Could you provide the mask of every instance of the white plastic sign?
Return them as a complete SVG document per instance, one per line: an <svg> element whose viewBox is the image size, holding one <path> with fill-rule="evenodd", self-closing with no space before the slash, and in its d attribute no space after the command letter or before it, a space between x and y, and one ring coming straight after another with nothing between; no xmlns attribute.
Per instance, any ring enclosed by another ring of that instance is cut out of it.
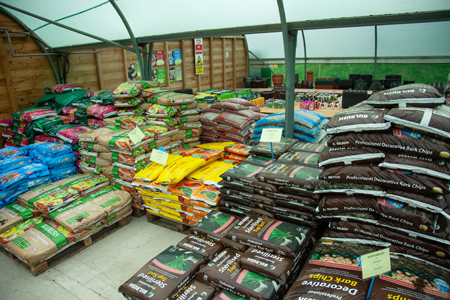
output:
<svg viewBox="0 0 450 300"><path fill-rule="evenodd" d="M142 140L145 136L142 131L141 131L139 127L136 127L136 128L129 132L128 135L131 140L134 143L132 144L137 144L142 141Z"/></svg>
<svg viewBox="0 0 450 300"><path fill-rule="evenodd" d="M361 256L362 279L375 276L387 272L391 271L389 248L369 253Z"/></svg>
<svg viewBox="0 0 450 300"><path fill-rule="evenodd" d="M157 163L165 166L167 163L169 153L161 151L157 149L153 149L151 155L150 160Z"/></svg>
<svg viewBox="0 0 450 300"><path fill-rule="evenodd" d="M260 142L272 142L276 143L280 142L283 130L282 128L264 128L261 135Z"/></svg>

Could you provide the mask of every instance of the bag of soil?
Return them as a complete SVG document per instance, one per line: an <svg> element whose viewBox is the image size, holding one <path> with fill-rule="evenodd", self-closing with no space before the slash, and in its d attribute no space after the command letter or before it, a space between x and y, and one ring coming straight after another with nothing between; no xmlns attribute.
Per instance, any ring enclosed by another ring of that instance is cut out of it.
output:
<svg viewBox="0 0 450 300"><path fill-rule="evenodd" d="M380 196L381 197L385 195L385 191L379 186L371 185L367 185L355 183L337 182L333 182L322 180L319 183L319 189L315 191L316 194L339 193L343 193L349 195L357 194L366 195Z"/></svg>
<svg viewBox="0 0 450 300"><path fill-rule="evenodd" d="M318 161L320 154L316 153L306 152L287 152L282 155L277 159L277 163L304 165L310 167L318 167Z"/></svg>
<svg viewBox="0 0 450 300"><path fill-rule="evenodd" d="M305 166L299 166L297 165L278 163L278 161L274 164L270 165L266 167L255 176L260 180L272 184L284 185L288 186L292 186L312 191L316 190L319 182L319 175L323 170L319 168L313 168Z"/></svg>
<svg viewBox="0 0 450 300"><path fill-rule="evenodd" d="M231 292L226 290L223 290L217 294L212 300L248 300L248 299Z"/></svg>
<svg viewBox="0 0 450 300"><path fill-rule="evenodd" d="M32 208L21 205L17 203L11 203L5 207L0 210L0 234L22 222L31 218L37 214L37 212L32 210Z"/></svg>
<svg viewBox="0 0 450 300"><path fill-rule="evenodd" d="M402 154L398 154L388 153L383 161L378 166L385 168L392 169L397 169L409 171L414 172L412 173L422 174L435 177L446 180L450 180L450 168L449 164L445 161L441 160L435 160L431 158L421 157Z"/></svg>
<svg viewBox="0 0 450 300"><path fill-rule="evenodd" d="M222 180L217 184L225 188L237 190L249 193L253 193L254 189L255 188L251 186L244 183L233 181Z"/></svg>
<svg viewBox="0 0 450 300"><path fill-rule="evenodd" d="M208 258L210 261L213 257L224 249L223 245L208 238L206 238L196 235L190 234L179 242L177 245L177 247L199 254Z"/></svg>
<svg viewBox="0 0 450 300"><path fill-rule="evenodd" d="M321 179L336 182L343 182L363 184L375 184L383 187L403 190L412 191L422 194L431 195L435 194L440 195L445 195L450 193L448 186L436 179L425 178L425 176L413 175L407 175L397 171L390 171L377 166L361 165L351 165L349 166L342 166L330 167L323 170L319 177Z"/></svg>
<svg viewBox="0 0 450 300"><path fill-rule="evenodd" d="M387 189L384 197L391 199L403 202L408 204L414 207L425 209L432 212L450 214L450 195L425 195L419 194L412 192L393 189Z"/></svg>
<svg viewBox="0 0 450 300"><path fill-rule="evenodd" d="M226 112L228 113L223 113L216 117L215 121L218 123L232 126L237 128L242 129L248 126L253 123L254 123L254 120L249 119L245 117L237 115L230 113Z"/></svg>
<svg viewBox="0 0 450 300"><path fill-rule="evenodd" d="M259 180L257 179L255 175L261 172L264 168L249 164L243 163L237 165L223 173L221 177L228 181L236 181L256 186L260 184ZM274 191L278 190L275 187Z"/></svg>
<svg viewBox="0 0 450 300"><path fill-rule="evenodd" d="M335 134L349 132L374 131L380 131L389 129L392 126L382 118L389 112L389 109L375 108L369 105L358 105L358 106L345 109L333 116L327 124L326 129L328 134Z"/></svg>
<svg viewBox="0 0 450 300"><path fill-rule="evenodd" d="M218 254L213 260L200 270L198 276L206 281L211 283L217 286L230 291L248 299L267 300L273 299L280 286L276 281L267 278L261 275L246 269L239 267L239 260L243 253L232 249L226 249Z"/></svg>
<svg viewBox="0 0 450 300"><path fill-rule="evenodd" d="M279 143L272 143L272 147L271 147L271 143L262 142L256 145L251 151L252 154L260 155L270 157L272 156L272 152L271 148L273 149L273 155L275 158L279 158L282 154L289 150L298 140L297 139L293 139L282 137Z"/></svg>
<svg viewBox="0 0 450 300"><path fill-rule="evenodd" d="M292 258L296 257L296 253L300 251L306 246L311 230L310 228L295 225L285 222L278 221L270 218L251 216L247 216L229 231L226 237L236 242L286 256Z"/></svg>
<svg viewBox="0 0 450 300"><path fill-rule="evenodd" d="M376 149L367 147L363 148L349 147L331 147L326 151L322 152L319 157L318 162L319 167L328 167L332 166L343 165L371 163L377 163L382 161L386 154L381 150Z"/></svg>
<svg viewBox="0 0 450 300"><path fill-rule="evenodd" d="M251 206L248 206L230 201L222 200L219 205L221 210L226 207L228 211L232 213L236 210L236 214L237 214L244 217L247 215L252 215L266 217L270 218L274 218L275 214L266 210Z"/></svg>
<svg viewBox="0 0 450 300"><path fill-rule="evenodd" d="M407 127L422 132L439 139L450 141L450 126L448 125L450 120L450 110L448 106L444 105L442 105L432 108L419 108L415 107L397 108L392 109L389 113L384 116L385 120L391 122L400 128Z"/></svg>
<svg viewBox="0 0 450 300"><path fill-rule="evenodd" d="M441 259L450 259L450 242L437 238L424 235L419 233L406 230L396 227L379 224L374 224L340 221L331 221L328 227L335 231L350 233L355 233L376 238L396 245L416 250Z"/></svg>
<svg viewBox="0 0 450 300"><path fill-rule="evenodd" d="M275 280L279 283L283 285L287 283L287 280L290 274L295 265L293 260L283 256L264 251L251 247L242 255L239 261L240 265L245 268L249 270Z"/></svg>
<svg viewBox="0 0 450 300"><path fill-rule="evenodd" d="M178 299L181 300L190 300L197 299L208 300L212 299L216 292L216 288L202 281L195 278L187 284L173 299L174 300Z"/></svg>
<svg viewBox="0 0 450 300"><path fill-rule="evenodd" d="M255 189L255 193L256 193L275 199L275 203L278 201L290 202L294 202L296 203L314 207L316 207L319 202L320 198L320 195L313 195L313 197L305 196L297 194L286 193L280 192L271 192L258 189Z"/></svg>
<svg viewBox="0 0 450 300"><path fill-rule="evenodd" d="M252 154L249 156L248 156L244 162L245 163L254 165L264 167L274 162L271 157Z"/></svg>
<svg viewBox="0 0 450 300"><path fill-rule="evenodd" d="M397 129L392 129L392 131L383 132L359 133L348 133L334 136L326 143L330 147L370 147L379 149L385 152L392 152L401 153L409 155L449 160L450 158L450 144L436 139L433 139L417 132Z"/></svg>
<svg viewBox="0 0 450 300"><path fill-rule="evenodd" d="M379 250L379 247L388 247L389 243L376 242L370 241L365 244L361 240L353 241L352 240L344 241L329 239L322 239L313 250L313 252L296 281L286 295L284 299L288 300L309 299L323 299L325 298L365 300L371 282L371 278L362 279L362 273L359 261L361 255L373 252Z"/></svg>
<svg viewBox="0 0 450 300"><path fill-rule="evenodd" d="M234 216L218 211L211 211L208 215L204 217L194 226L190 230L190 232L196 235L200 235L204 237L209 238L215 241L240 251L244 251L247 247L236 242L230 240L225 237L229 230L233 228L241 219L241 218Z"/></svg>
<svg viewBox="0 0 450 300"><path fill-rule="evenodd" d="M366 102L371 105L377 107L403 107L407 106L424 107L433 107L445 103L445 98L432 86L424 84L414 83L416 84L408 84L393 88L373 94Z"/></svg>
<svg viewBox="0 0 450 300"><path fill-rule="evenodd" d="M187 282L192 279L200 268L206 263L207 259L201 255L190 251L173 246L171 246L151 260L127 281L119 287L119 290L125 297L133 299L170 299L180 292Z"/></svg>
<svg viewBox="0 0 450 300"><path fill-rule="evenodd" d="M271 205L275 205L275 199L264 196L260 194L250 193L224 187L220 189L220 190L222 194L240 196L244 198L253 202L256 202Z"/></svg>
<svg viewBox="0 0 450 300"><path fill-rule="evenodd" d="M222 203L222 201L228 201L236 203L236 204L245 205L249 207L254 207L256 206L254 202L250 200L244 198L244 197L236 195L233 195L221 194ZM220 206L220 203L219 204Z"/></svg>
<svg viewBox="0 0 450 300"><path fill-rule="evenodd" d="M399 253L390 253L391 270L387 272L375 277L372 288L372 292L369 299L379 300L384 299L449 299L450 277L450 270L440 266L412 256Z"/></svg>

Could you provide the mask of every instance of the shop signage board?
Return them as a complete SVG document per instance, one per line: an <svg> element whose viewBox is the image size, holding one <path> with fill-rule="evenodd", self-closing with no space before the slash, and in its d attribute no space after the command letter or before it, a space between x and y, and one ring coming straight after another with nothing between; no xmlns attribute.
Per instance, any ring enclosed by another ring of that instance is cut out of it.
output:
<svg viewBox="0 0 450 300"><path fill-rule="evenodd" d="M194 41L195 60L195 64L196 68L195 67L196 75L203 74L203 39L201 38L195 38Z"/></svg>

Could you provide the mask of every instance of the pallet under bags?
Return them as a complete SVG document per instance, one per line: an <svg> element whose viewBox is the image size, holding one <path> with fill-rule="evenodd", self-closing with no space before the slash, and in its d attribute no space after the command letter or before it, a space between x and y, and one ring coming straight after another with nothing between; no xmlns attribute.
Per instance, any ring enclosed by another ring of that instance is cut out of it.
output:
<svg viewBox="0 0 450 300"><path fill-rule="evenodd" d="M207 258L199 254L173 246L171 246L152 259L127 281L119 287L119 291L128 299L171 299L177 295L195 275L202 266L207 262Z"/></svg>

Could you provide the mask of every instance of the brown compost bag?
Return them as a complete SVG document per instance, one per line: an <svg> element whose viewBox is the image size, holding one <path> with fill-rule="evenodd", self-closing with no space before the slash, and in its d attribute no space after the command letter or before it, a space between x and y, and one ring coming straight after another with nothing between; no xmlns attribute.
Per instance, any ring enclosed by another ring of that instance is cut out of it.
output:
<svg viewBox="0 0 450 300"><path fill-rule="evenodd" d="M177 295L195 275L200 268L207 262L207 258L199 254L180 248L174 246L170 246L147 263L129 279L119 287L119 291L128 299L171 299Z"/></svg>
<svg viewBox="0 0 450 300"><path fill-rule="evenodd" d="M316 190L318 186L319 180L319 174L321 174L322 169L318 168L299 165L280 163L276 162L266 167L255 176L260 180L267 183L281 185L296 187L312 191Z"/></svg>
<svg viewBox="0 0 450 300"><path fill-rule="evenodd" d="M242 255L239 261L241 266L245 268L267 277L268 278L276 280L279 284L285 284L295 265L293 260L278 254L275 254L251 247Z"/></svg>
<svg viewBox="0 0 450 300"><path fill-rule="evenodd" d="M242 268L239 264L239 259L242 257L243 253L232 249L226 248L204 267L199 272L198 277L214 285L232 292L248 299L267 300L272 300L280 287L280 286L277 282L247 269Z"/></svg>
<svg viewBox="0 0 450 300"><path fill-rule="evenodd" d="M180 300L195 300L193 299L209 300L213 298L216 292L216 288L198 279L195 278L187 284L173 299L175 300L179 299Z"/></svg>
<svg viewBox="0 0 450 300"><path fill-rule="evenodd" d="M229 231L226 237L241 244L261 249L295 259L297 253L305 247L311 233L311 229L306 227L296 225L286 222L279 221L274 219L264 217L252 216L247 216L240 221L236 226Z"/></svg>
<svg viewBox="0 0 450 300"><path fill-rule="evenodd" d="M177 247L185 249L201 255L206 257L210 260L218 253L224 249L223 245L211 239L196 235L190 234L179 242L177 245Z"/></svg>
<svg viewBox="0 0 450 300"><path fill-rule="evenodd" d="M325 167L341 165L357 164L372 163L377 163L382 161L386 154L382 150L366 147L362 148L352 147L330 147L327 151L323 151L318 159L318 163L319 167Z"/></svg>

